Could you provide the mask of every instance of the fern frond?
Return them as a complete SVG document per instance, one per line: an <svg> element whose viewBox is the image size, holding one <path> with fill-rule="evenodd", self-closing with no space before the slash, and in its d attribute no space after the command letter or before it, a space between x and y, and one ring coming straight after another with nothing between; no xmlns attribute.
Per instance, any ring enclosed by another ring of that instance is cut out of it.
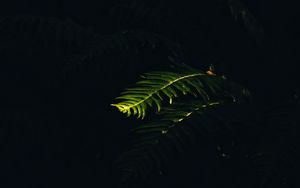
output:
<svg viewBox="0 0 300 188"><path fill-rule="evenodd" d="M224 104L217 101L211 101L206 103L202 103L197 101L193 101L189 103L175 103L169 108L165 108L159 113L162 117L157 120L140 126L132 130L132 139L129 144L131 146L117 159L116 164L122 175L124 180L140 178L142 179L147 177L151 173L158 171L167 165L171 161L173 154L183 153L192 144L200 137L204 137L209 140L213 140L221 129L227 131L231 129L219 114L211 113L222 104ZM219 150L223 150L221 146L218 146ZM225 144L222 141L219 145Z"/></svg>
<svg viewBox="0 0 300 188"><path fill-rule="evenodd" d="M133 115L137 115L138 118L143 118L145 117L148 106L152 107L156 107L158 113L162 107L162 102L166 97L171 105L173 103L173 99L177 97L182 94L184 95L189 94L193 95L195 97L199 97L200 101L207 102L214 96L230 96L234 100L236 100L236 94L232 93L225 87L232 83L228 81L221 77L215 76L211 76L206 74L201 71L189 68L189 70L181 70L177 72L159 72L161 71L147 73L141 77L145 79L136 83L135 87L128 89L121 93L121 96L116 98L122 100L121 102L111 105L118 108L120 112L127 114L127 116ZM243 90L241 87L238 87L239 92Z"/></svg>
<svg viewBox="0 0 300 188"><path fill-rule="evenodd" d="M94 40L95 34L86 29L83 28L70 20L64 21L59 20L55 18L26 17L0 17L0 38L10 37L26 43L26 45L30 45L34 43L40 47L50 49L56 50L55 53L63 53L69 56L73 55L75 49L77 53L79 48L85 45L89 42Z"/></svg>
<svg viewBox="0 0 300 188"><path fill-rule="evenodd" d="M86 48L94 41L97 35L89 29L86 29L78 25L71 20L62 21L56 18L36 17L0 17L0 51L3 50L13 51L23 49L30 52L34 50L38 50L38 53L47 53L52 57L56 57L60 58L60 61L51 62L49 66L54 67L58 71L71 64L74 64L75 57L85 55Z"/></svg>
<svg viewBox="0 0 300 188"><path fill-rule="evenodd" d="M300 155L299 144L300 144L299 119L299 101L290 101L280 104L275 105L271 108L262 113L261 121L260 122L262 135L259 143L253 150L248 152L247 157L250 162L253 166L259 177L260 187L268 187L278 185L282 185L282 187L289 182L295 181L299 177L295 177L294 170L299 169L300 165L299 159Z"/></svg>
<svg viewBox="0 0 300 188"><path fill-rule="evenodd" d="M153 51L159 51L164 50L163 56L173 59L177 62L182 60L184 55L183 54L184 48L177 43L173 41L162 35L157 34L149 32L142 31L136 30L122 30L122 31L109 35L103 36L96 34L94 40L88 44L82 52L76 56L72 58L72 64L65 68L65 71L79 67L83 64L92 63L96 63L95 58L100 57L104 55L111 54L117 54L125 57L140 54L138 53L143 53L147 50Z"/></svg>
<svg viewBox="0 0 300 188"><path fill-rule="evenodd" d="M245 28L250 35L255 38L256 42L259 44L261 43L264 36L264 30L260 23L259 23L255 17L247 7L239 0L228 0L228 3L231 13L235 20L241 20L243 23Z"/></svg>

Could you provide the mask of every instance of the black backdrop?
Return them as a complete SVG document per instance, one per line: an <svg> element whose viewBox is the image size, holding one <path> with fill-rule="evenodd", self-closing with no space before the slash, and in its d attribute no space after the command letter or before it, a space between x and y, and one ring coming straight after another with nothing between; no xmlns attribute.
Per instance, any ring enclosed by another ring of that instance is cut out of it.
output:
<svg viewBox="0 0 300 188"><path fill-rule="evenodd" d="M95 87L98 83L97 71L88 68L70 81L58 86L60 92L55 92L48 88L27 89L41 83L34 75L37 68L30 69L30 62L33 56L34 61L44 61L44 57L34 53L30 54L25 54L20 50L16 57L8 56L3 60L14 66L4 68L1 73L2 95L1 103L2 116L7 118L2 119L1 136L3 142L0 183L1 187L77 187L108 187L107 183L112 185L114 180L111 176L109 171L102 170L110 167L98 161L100 157L108 158L114 155L128 128L118 126L118 132L115 125L120 124L126 121L127 126L131 120L125 120L121 114L110 112L104 112L99 106L109 105L112 95L116 96L123 87L135 80L136 75L149 68L142 65L134 71L123 75L123 81L115 80L114 76L107 77L106 87L112 90L108 94ZM228 65L226 71L236 80L246 85L258 95L260 100L267 103L273 102L283 98L292 98L298 91L297 63L299 59L299 35L297 6L290 1L254 0L245 2L254 14L261 22L267 33L269 42L262 50L257 50L254 44L250 42L243 46L238 38L232 39L232 44L227 43L229 48L220 53L222 58L227 61ZM7 2L0 1L0 16L27 16L54 17L65 20L70 19L101 34L109 34L118 30L118 26L111 24L114 20L107 16L115 2L111 1L41 0L12 0ZM206 170L210 167L215 165L216 161L209 158L209 148L206 156L196 155L195 159L200 156L208 163L182 165L182 171L189 169L193 173L211 175L199 183L203 186L208 187L213 184L213 171ZM179 179L180 175L173 174L175 179L178 177L177 186L196 187L200 186L190 175ZM193 42L196 36L191 36L186 40L191 49L198 49L197 42ZM190 8L197 4L193 2L183 1L175 5ZM169 177L159 183L168 187L174 186ZM225 183L231 179L230 173L223 177L221 182ZM193 63L198 60L197 53L191 52ZM194 166L203 166L203 172ZM57 60L49 56L48 62ZM25 60L22 65L18 64L19 60ZM106 71L114 72L113 66ZM107 155L102 154L102 150L111 154ZM50 82L46 79L41 85ZM269 93L276 93L271 97ZM92 73L90 77L86 76Z"/></svg>

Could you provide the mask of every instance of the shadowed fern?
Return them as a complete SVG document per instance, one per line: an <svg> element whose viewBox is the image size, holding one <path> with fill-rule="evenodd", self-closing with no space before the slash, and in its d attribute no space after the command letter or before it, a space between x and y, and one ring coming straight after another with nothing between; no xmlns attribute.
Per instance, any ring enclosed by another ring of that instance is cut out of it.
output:
<svg viewBox="0 0 300 188"><path fill-rule="evenodd" d="M256 40L257 44L261 44L264 36L264 30L263 28L252 13L251 12L241 1L237 0L226 0L228 1L228 5L230 9L230 11L232 15L236 21L240 20L243 24L245 28L248 33L252 37Z"/></svg>
<svg viewBox="0 0 300 188"><path fill-rule="evenodd" d="M218 150L222 150L225 143L222 141L216 139L221 132L227 132L233 129L224 119L220 114L214 113L214 110L225 103L215 102L200 103L197 101L192 101L188 103L177 103L167 108L165 108L159 113L160 117L156 120L137 127L131 130L131 138L128 144L130 147L121 154L116 161L116 165L121 174L123 182L135 179L144 179L149 176L149 174L157 172L165 168L173 159L172 155L177 155L184 152L200 138L204 138L215 143ZM224 151L221 151L222 158L225 154Z"/></svg>

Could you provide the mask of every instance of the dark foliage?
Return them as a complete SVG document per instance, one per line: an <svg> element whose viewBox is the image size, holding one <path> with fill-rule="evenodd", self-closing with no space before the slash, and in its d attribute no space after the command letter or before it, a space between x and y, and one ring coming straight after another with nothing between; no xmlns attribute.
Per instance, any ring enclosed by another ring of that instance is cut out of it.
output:
<svg viewBox="0 0 300 188"><path fill-rule="evenodd" d="M115 3L108 3L105 10L90 17L82 15L68 18L59 10L59 18L54 18L35 16L0 16L0 145L1 187L184 187L299 187L299 118L298 85L295 62L300 59L294 46L298 39L287 35L290 30L293 36L297 36L297 29L290 25L285 26L279 18L271 23L251 5L250 1L230 0L174 2L170 0L162 1L154 0L138 1L121 0ZM254 96L252 103L238 104L214 105L202 111L195 110L197 103L186 105L190 98L183 98L176 108L167 108L157 120L153 121L156 114L149 114L150 124L137 120L125 118L109 106L123 89L137 80L141 74L153 71L170 71L170 65L182 63L206 71L212 63L216 68L215 75L233 80L249 89ZM191 110L196 111L194 115L178 124L184 124L188 126L176 126L172 123L161 122ZM130 151L142 140L147 141L144 154L138 150ZM279 28L287 27L287 31L277 29L277 22L282 24ZM154 129L147 127L149 125L162 125ZM60 9L64 8L60 3Z"/></svg>

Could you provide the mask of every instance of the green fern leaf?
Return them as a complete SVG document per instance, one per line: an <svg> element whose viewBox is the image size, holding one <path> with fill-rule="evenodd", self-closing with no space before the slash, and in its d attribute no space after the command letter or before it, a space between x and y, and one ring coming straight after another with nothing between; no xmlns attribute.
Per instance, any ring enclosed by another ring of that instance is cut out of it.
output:
<svg viewBox="0 0 300 188"><path fill-rule="evenodd" d="M179 153L183 153L188 148L190 144L193 144L197 136L202 135L207 136L215 134L218 130L214 125L216 122L217 117L212 118L206 115L206 111L210 109L213 110L223 103L217 102L202 103L197 101L193 101L188 103L174 103L171 107L163 109L159 114L161 118L157 120L140 126L131 130L133 137L129 144L131 147L127 149L122 155L120 155L116 163L125 181L131 178L146 178L149 173L155 172L152 170L159 170L169 163L172 154ZM224 122L220 123L216 123L220 126L225 126ZM147 166L147 169L142 167Z"/></svg>
<svg viewBox="0 0 300 188"><path fill-rule="evenodd" d="M162 72L158 71L149 73L147 73L141 77L144 79L136 83L135 87L126 89L117 99L123 100L116 104L110 104L113 106L117 107L120 112L127 114L127 116L133 115L137 115L138 118L144 118L146 114L148 107L155 107L159 113L161 109L163 100L167 98L172 105L174 99L180 95L184 95L189 94L200 98L198 99L204 102L210 101L211 97L219 95L232 97L233 100L235 100L235 94L231 94L225 87L230 82L221 77L208 75L200 71L193 69L189 68L188 70L183 70L176 72Z"/></svg>

